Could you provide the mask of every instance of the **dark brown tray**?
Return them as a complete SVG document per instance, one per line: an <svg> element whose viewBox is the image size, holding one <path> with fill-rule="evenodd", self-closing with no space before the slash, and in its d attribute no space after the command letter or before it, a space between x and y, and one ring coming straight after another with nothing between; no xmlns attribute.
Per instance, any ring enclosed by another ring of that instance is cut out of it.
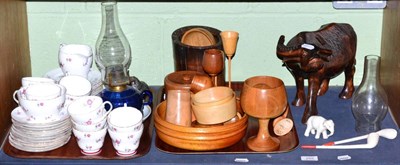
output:
<svg viewBox="0 0 400 165"><path fill-rule="evenodd" d="M104 144L102 148L102 152L98 155L92 156L88 156L81 154L80 149L76 141L75 137L71 134L71 138L68 143L61 147L57 149L45 152L28 152L17 149L10 144L8 140L8 135L3 149L6 154L13 157L20 158L29 158L52 159L110 159L131 159L143 156L149 152L151 145L153 129L154 124L152 115L144 121L144 128L143 132L138 149L136 154L132 156L122 157L117 155L116 151L113 147L111 139L108 134L105 139Z"/></svg>
<svg viewBox="0 0 400 165"><path fill-rule="evenodd" d="M287 134L283 136L278 136L273 133L273 131L270 131L271 136L276 137L281 141L279 150L270 152L259 152L251 150L247 147L246 142L249 137L254 136L258 133L258 120L249 116L248 126L246 134L240 141L233 145L229 147L221 149L208 151L195 151L177 148L168 144L163 141L156 135L155 145L157 149L164 152L174 154L227 154L233 153L231 154L238 153L280 153L289 152L295 149L299 144L299 140L296 129L295 124L291 131ZM238 94L240 91L243 83L235 82L232 83L232 87ZM160 102L164 100L164 89L161 87L158 93L157 97L161 98ZM289 106L288 111L287 119L288 118L293 120L293 117L291 113L290 107ZM271 124L269 130L273 130ZM270 121L272 124L273 120Z"/></svg>

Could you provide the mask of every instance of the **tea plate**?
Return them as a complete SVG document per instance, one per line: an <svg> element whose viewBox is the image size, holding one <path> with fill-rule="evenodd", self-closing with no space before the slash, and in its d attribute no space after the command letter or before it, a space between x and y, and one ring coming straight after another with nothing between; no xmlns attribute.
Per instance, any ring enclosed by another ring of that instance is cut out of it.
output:
<svg viewBox="0 0 400 165"><path fill-rule="evenodd" d="M31 145L23 143L19 142L21 141L15 140L12 136L12 134L10 134L9 139L9 143L17 149L29 152L43 152L53 150L62 146L69 142L69 138L70 140L71 136L66 136L66 137L59 140L59 141L48 143L39 143Z"/></svg>
<svg viewBox="0 0 400 165"><path fill-rule="evenodd" d="M56 122L61 121L69 117L68 113L63 112L64 109L60 112L58 116L53 116L50 118L46 120L35 120L27 115L26 114L21 107L17 106L11 113L11 117L17 122L23 124L50 124Z"/></svg>

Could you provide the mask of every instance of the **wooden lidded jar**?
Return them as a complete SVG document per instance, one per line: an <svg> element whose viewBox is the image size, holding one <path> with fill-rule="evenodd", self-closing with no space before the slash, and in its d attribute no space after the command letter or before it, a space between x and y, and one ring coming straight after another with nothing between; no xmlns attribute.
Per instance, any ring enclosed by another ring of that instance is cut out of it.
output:
<svg viewBox="0 0 400 165"><path fill-rule="evenodd" d="M218 49L223 50L222 41L220 34L221 31L217 29L211 27L194 25L195 26L188 26L182 27L174 31L172 34L173 54L175 71L179 71L188 70L195 71L206 74L203 69L202 64L203 55L205 50L210 49ZM195 46L187 45L181 42L182 37L185 33L194 28L201 28L205 29L211 33L214 37L215 43L214 45L206 46ZM217 83L218 86L225 86L225 66L223 71L217 75L218 82Z"/></svg>
<svg viewBox="0 0 400 165"><path fill-rule="evenodd" d="M169 92L167 91L170 90L186 90L190 91L191 83L195 75L205 75L205 74L195 71L187 70L183 70L185 71L179 71L173 72L169 74L165 77L164 82L165 93Z"/></svg>

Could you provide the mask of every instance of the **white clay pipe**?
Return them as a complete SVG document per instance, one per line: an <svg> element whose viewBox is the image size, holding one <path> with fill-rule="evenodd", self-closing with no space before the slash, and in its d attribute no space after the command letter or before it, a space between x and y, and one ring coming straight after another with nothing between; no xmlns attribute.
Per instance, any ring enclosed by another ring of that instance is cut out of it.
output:
<svg viewBox="0 0 400 165"><path fill-rule="evenodd" d="M348 139L343 140L334 142L330 142L323 145L305 145L301 146L301 148L308 149L370 149L376 147L379 141L379 137L381 136L390 139L395 139L397 135L397 131L393 129L383 129L383 130L365 135ZM365 144L344 145L334 145L337 144L341 144L359 140L367 138L367 143Z"/></svg>
<svg viewBox="0 0 400 165"><path fill-rule="evenodd" d="M368 138L368 136L369 134L365 135L364 135L347 139L342 140L338 141L330 142L323 144L325 146L329 146L334 145L347 143L364 139ZM397 132L396 130L391 128L386 128L388 129L383 129L379 131L376 132L379 136L384 137L388 139L392 139L396 138L397 134Z"/></svg>

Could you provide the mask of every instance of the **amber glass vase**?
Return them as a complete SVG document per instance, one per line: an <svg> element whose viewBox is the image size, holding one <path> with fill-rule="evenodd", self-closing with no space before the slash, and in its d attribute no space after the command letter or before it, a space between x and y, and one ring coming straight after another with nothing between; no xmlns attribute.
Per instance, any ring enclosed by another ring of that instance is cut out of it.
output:
<svg viewBox="0 0 400 165"><path fill-rule="evenodd" d="M380 62L380 57L375 55L365 55L363 79L361 83L354 94L352 100L352 109L353 115L356 121L355 130L360 134L365 134L377 131L381 129L381 122L385 117L387 113L388 109L388 99L385 91L380 82L379 72Z"/></svg>

